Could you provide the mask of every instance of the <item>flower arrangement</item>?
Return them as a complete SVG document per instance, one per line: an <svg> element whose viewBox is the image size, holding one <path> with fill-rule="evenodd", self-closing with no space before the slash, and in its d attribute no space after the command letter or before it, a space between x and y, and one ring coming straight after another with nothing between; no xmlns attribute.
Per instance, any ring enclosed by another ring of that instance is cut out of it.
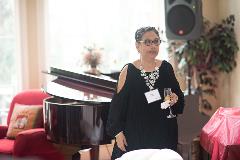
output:
<svg viewBox="0 0 240 160"><path fill-rule="evenodd" d="M85 48L87 51L84 55L83 59L84 63L85 64L90 66L91 67L90 70L86 71L85 73L91 74L94 75L99 75L101 74L99 70L98 71L97 67L101 62L101 50L103 50L103 48L96 48L94 44L93 47L85 47Z"/></svg>
<svg viewBox="0 0 240 160"><path fill-rule="evenodd" d="M94 47L96 46L92 47L84 47L87 49L87 53L85 53L84 58L84 63L91 66L91 68L96 68L98 64L99 66L101 59L101 50L103 50L102 48L98 49Z"/></svg>

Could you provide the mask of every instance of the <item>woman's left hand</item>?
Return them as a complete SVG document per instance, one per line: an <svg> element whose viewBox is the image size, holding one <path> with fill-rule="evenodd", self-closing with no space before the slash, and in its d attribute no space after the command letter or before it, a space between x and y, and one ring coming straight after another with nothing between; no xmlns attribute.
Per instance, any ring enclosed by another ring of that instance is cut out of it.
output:
<svg viewBox="0 0 240 160"><path fill-rule="evenodd" d="M176 103L177 103L178 100L178 96L174 93L173 92L170 96L170 102L171 100L170 105L172 106Z"/></svg>

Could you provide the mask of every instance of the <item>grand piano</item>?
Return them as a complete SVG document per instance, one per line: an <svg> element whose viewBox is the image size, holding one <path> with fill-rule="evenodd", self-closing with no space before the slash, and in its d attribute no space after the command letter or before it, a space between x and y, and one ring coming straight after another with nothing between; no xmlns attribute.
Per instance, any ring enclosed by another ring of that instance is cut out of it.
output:
<svg viewBox="0 0 240 160"><path fill-rule="evenodd" d="M44 101L44 124L48 139L53 142L59 144L63 144L77 146L81 149L87 148L91 148L90 153L92 160L97 160L99 155L99 145L111 143L111 137L107 136L105 128L111 99L113 95L117 81L113 79L118 77L118 73L96 76L83 73L64 70L57 68L51 67L48 74L54 77L45 87L46 92L53 96ZM179 143L181 147L180 151L184 159L191 159L191 144L193 139L200 133L201 129L208 120L209 117L202 115L199 111L198 95L185 95L185 106L184 113L178 117ZM75 154L77 160L79 155L80 154Z"/></svg>
<svg viewBox="0 0 240 160"><path fill-rule="evenodd" d="M77 146L81 149L87 148L91 148L90 155L92 160L98 160L99 152L99 145L111 143L111 138L106 133L106 124L110 102L114 92L117 81L106 75L96 76L79 72L74 72L51 67L47 74L54 78L44 86L46 92L52 96L44 101L44 125L48 140L58 144L61 144ZM74 155L72 159L75 157L80 158L80 154L76 153Z"/></svg>

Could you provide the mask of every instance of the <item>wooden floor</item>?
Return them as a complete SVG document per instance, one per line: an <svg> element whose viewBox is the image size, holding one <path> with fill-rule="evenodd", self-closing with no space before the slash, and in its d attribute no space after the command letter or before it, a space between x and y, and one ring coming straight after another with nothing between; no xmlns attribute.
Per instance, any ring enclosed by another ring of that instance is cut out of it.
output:
<svg viewBox="0 0 240 160"><path fill-rule="evenodd" d="M113 146L112 144L108 144L106 145L101 145L100 147L99 156L99 160L111 160L111 155ZM85 151L81 152L81 160L90 160L90 155L89 151Z"/></svg>
<svg viewBox="0 0 240 160"><path fill-rule="evenodd" d="M60 151L58 152L60 152L64 155L64 159L67 160L71 160L73 154L79 152L81 155L81 160L90 160L90 153L89 149L79 151L80 148L76 146L75 147L70 145L56 144L53 145ZM113 148L114 141L112 141L112 144L100 145L99 148L99 160L111 160L111 155Z"/></svg>

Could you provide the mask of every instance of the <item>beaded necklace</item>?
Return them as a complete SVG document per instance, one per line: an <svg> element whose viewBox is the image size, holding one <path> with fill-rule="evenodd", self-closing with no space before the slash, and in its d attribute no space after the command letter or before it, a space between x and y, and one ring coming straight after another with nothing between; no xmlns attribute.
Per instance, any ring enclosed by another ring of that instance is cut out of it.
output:
<svg viewBox="0 0 240 160"><path fill-rule="evenodd" d="M156 81L159 77L159 66L158 68L155 64L155 70L153 71L148 75L147 76L145 69L144 71L143 67L141 63L140 66L141 75L144 79L146 84L149 88L151 90L155 89L154 88L154 85Z"/></svg>

